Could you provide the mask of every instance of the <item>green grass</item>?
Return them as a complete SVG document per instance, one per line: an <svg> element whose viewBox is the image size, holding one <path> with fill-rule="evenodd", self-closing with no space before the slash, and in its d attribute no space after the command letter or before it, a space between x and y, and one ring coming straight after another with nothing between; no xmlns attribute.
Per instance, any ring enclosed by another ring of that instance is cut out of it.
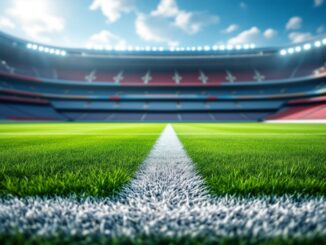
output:
<svg viewBox="0 0 326 245"><path fill-rule="evenodd" d="M0 195L31 196L52 196L56 195L65 196L73 194L80 196L109 196L118 193L123 185L129 182L150 150L163 129L165 124L99 124L77 123L65 124L61 123L45 124L27 124L0 124Z"/></svg>
<svg viewBox="0 0 326 245"><path fill-rule="evenodd" d="M212 194L221 195L229 194L242 195L281 195L286 194L303 195L326 195L326 125L308 124L260 124L256 123L248 124L235 124L174 124L175 129L189 154L195 163L199 172L203 177Z"/></svg>

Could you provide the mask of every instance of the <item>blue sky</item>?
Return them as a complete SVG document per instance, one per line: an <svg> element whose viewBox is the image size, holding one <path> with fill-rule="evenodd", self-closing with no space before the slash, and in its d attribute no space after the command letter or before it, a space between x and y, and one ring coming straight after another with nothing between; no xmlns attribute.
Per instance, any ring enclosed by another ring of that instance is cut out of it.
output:
<svg viewBox="0 0 326 245"><path fill-rule="evenodd" d="M165 47L178 46L198 46L222 44L237 44L254 43L258 46L276 46L307 41L315 37L326 33L326 0L0 0L0 30L28 40L32 40L44 43L67 47L122 46L160 46Z"/></svg>

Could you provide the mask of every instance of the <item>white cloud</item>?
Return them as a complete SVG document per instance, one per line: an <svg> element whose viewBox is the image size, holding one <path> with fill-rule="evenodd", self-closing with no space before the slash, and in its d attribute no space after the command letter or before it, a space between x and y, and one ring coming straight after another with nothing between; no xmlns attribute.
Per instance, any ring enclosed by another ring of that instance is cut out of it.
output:
<svg viewBox="0 0 326 245"><path fill-rule="evenodd" d="M136 31L137 35L142 39L146 41L151 41L159 43L164 43L170 46L174 46L178 45L178 41L175 40L176 36L180 35L180 30L184 33L190 35L195 34L201 31L205 26L218 22L218 18L219 17L200 12L192 12L180 9L177 4L176 0L161 0L155 10L148 14L138 13L135 23Z"/></svg>
<svg viewBox="0 0 326 245"><path fill-rule="evenodd" d="M323 5L324 1L325 0L314 0L314 5L315 7L319 7Z"/></svg>
<svg viewBox="0 0 326 245"><path fill-rule="evenodd" d="M173 34L175 30L174 26L165 19L161 17L147 16L143 14L139 14L136 19L135 26L137 35L144 40L150 42L165 43L171 46L174 46L178 44L178 42L172 39Z"/></svg>
<svg viewBox="0 0 326 245"><path fill-rule="evenodd" d="M219 19L218 16L209 15L204 13L198 12L192 12L184 10L179 9L178 4L177 6L176 0L160 0L159 4L155 10L151 12L151 16L155 17L159 17L170 18L173 20L175 26L181 29L185 32L189 34L193 34L197 33L202 30L203 27L213 23L217 23Z"/></svg>
<svg viewBox="0 0 326 245"><path fill-rule="evenodd" d="M179 9L175 0L161 0L159 4L156 9L151 13L153 17L154 16L159 16L170 17L174 17L178 15L179 11Z"/></svg>
<svg viewBox="0 0 326 245"><path fill-rule="evenodd" d="M289 30L297 30L301 28L302 24L303 21L301 17L296 16L291 18L290 18L286 25L286 29Z"/></svg>
<svg viewBox="0 0 326 245"><path fill-rule="evenodd" d="M322 25L318 27L316 31L318 33L316 34L321 34L325 32L325 27L326 26Z"/></svg>
<svg viewBox="0 0 326 245"><path fill-rule="evenodd" d="M24 31L27 36L38 41L43 42L51 42L51 35L62 32L65 27L65 22L63 18L59 16L54 15L49 12L49 1L45 0L28 0L30 1L22 0L15 0L12 8L7 11L10 16L14 17L17 26L18 26Z"/></svg>
<svg viewBox="0 0 326 245"><path fill-rule="evenodd" d="M271 39L275 37L278 33L277 31L271 28L267 29L266 29L263 34L266 39Z"/></svg>
<svg viewBox="0 0 326 245"><path fill-rule="evenodd" d="M238 30L239 26L235 24L232 24L230 25L225 29L221 32L224 33L229 33L227 34L232 33Z"/></svg>
<svg viewBox="0 0 326 245"><path fill-rule="evenodd" d="M228 41L228 44L233 45L241 44L245 44L253 42L259 38L261 34L261 32L257 27L253 27L249 29L242 32L236 36L232 38Z"/></svg>
<svg viewBox="0 0 326 245"><path fill-rule="evenodd" d="M103 30L91 36L88 41L86 45L87 46L91 47L102 46L102 47L107 46L117 47L115 46L124 47L126 46L126 41L120 37L106 30Z"/></svg>
<svg viewBox="0 0 326 245"><path fill-rule="evenodd" d="M4 17L3 17L1 18L0 19L0 28L7 29L14 29L16 26L14 22L13 24L13 21L8 18Z"/></svg>
<svg viewBox="0 0 326 245"><path fill-rule="evenodd" d="M292 43L299 43L311 40L313 38L311 33L307 32L305 33L297 32L293 32L288 35L288 36Z"/></svg>
<svg viewBox="0 0 326 245"><path fill-rule="evenodd" d="M103 15L107 17L108 22L112 23L117 21L117 20L121 18L122 13L128 13L135 9L134 8L133 0L93 0L92 4L90 6L90 10L95 11L99 9L102 11Z"/></svg>

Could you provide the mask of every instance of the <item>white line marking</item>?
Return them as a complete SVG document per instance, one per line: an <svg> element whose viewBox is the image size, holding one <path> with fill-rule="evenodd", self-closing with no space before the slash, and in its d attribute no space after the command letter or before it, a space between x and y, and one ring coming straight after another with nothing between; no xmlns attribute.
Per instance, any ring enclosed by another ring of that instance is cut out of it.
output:
<svg viewBox="0 0 326 245"><path fill-rule="evenodd" d="M200 177L196 174L191 160L184 150L171 125L168 125L145 161L134 180L126 187L119 197L113 200L106 198L102 199L94 198L78 199L73 197L69 198L35 198L31 197L23 198L9 198L0 200L0 233L4 234L17 231L23 232L36 236L55 236L61 233L68 235L78 235L117 237L123 236L132 237L143 234L170 237L189 235L213 236L217 238L239 236L266 238L278 236L287 237L308 237L316 234L326 236L326 199L322 197L296 199L290 196L276 197L243 198L229 197L212 198L207 192Z"/></svg>

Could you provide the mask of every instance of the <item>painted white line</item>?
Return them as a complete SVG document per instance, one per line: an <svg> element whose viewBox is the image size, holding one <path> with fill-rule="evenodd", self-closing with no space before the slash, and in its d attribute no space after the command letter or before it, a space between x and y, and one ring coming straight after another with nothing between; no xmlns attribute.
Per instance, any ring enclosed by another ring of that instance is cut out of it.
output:
<svg viewBox="0 0 326 245"><path fill-rule="evenodd" d="M79 200L75 198L9 198L0 200L0 234L18 231L37 236L55 236L62 233L66 235L77 235L117 237L123 236L132 237L143 234L170 237L189 235L213 236L217 238L239 236L266 238L278 236L287 237L308 237L317 234L326 236L326 201L325 197L315 198L304 198L296 199L290 196L276 197L244 198L229 197L213 198L208 194L200 177L196 174L191 160L184 150L171 125L168 125L162 134L135 178L116 199L104 199L90 198Z"/></svg>

